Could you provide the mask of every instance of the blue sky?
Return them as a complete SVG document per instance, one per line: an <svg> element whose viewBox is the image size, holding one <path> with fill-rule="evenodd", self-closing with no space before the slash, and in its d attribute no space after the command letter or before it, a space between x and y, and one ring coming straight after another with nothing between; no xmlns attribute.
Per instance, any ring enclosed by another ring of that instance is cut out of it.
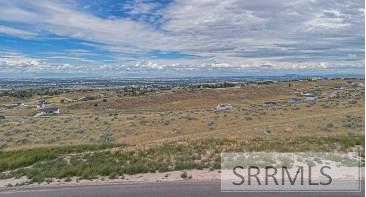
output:
<svg viewBox="0 0 366 197"><path fill-rule="evenodd" d="M115 76L128 77L163 76L170 77L174 76L237 75L283 73L353 73L357 74L364 73L364 13L364 1L360 0L280 0L225 0L182 0L178 1L168 0L155 1L149 0L75 0L51 1L35 0L29 1L19 0L5 1L0 1L0 77L36 76Z"/></svg>

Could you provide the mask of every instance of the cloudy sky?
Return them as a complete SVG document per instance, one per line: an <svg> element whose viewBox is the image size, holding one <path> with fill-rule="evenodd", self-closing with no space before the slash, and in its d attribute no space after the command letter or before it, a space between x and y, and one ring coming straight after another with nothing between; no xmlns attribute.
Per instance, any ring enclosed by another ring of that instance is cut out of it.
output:
<svg viewBox="0 0 366 197"><path fill-rule="evenodd" d="M47 1L43 0L0 0L0 77L23 76L173 76L239 75L289 73L364 73L364 18L365 12L363 0L200 0L162 0L158 1L146 0L78 0Z"/></svg>

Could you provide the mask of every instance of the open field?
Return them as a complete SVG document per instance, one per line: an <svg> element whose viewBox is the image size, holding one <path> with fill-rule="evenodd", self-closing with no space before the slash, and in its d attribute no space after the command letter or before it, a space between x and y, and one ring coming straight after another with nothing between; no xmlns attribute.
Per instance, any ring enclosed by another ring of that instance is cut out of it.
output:
<svg viewBox="0 0 366 197"><path fill-rule="evenodd" d="M67 181L73 177L80 179L112 178L122 178L126 175L141 173L175 171L183 171L189 169L219 169L219 152L226 151L331 151L363 150L364 145L364 92L343 80L322 80L318 81L295 81L290 84L286 82L264 85L210 89L206 88L193 90L186 88L167 91L149 95L120 97L113 92L103 92L104 97L88 101L74 101L83 96L96 96L101 94L100 90L62 94L48 97L34 96L21 101L29 105L41 99L45 99L61 109L59 114L35 117L30 115L37 109L33 107L5 110L1 114L7 118L0 120L0 145L3 150L0 154L0 169L2 178L7 179L13 177L28 177L27 182L55 181L51 178ZM316 102L288 103L289 98L305 98L300 92L309 92L317 97ZM216 110L215 107L221 103L229 103L234 107L229 110ZM8 97L1 100L2 104L20 100ZM365 84L360 79L356 84ZM265 102L276 102L267 106ZM335 89L336 84L343 87ZM329 96L336 92L336 96Z"/></svg>

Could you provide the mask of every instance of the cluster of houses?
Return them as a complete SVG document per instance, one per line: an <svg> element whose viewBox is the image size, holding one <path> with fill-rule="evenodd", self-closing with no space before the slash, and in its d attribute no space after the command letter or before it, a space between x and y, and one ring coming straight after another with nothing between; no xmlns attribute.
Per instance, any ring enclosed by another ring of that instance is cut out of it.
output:
<svg viewBox="0 0 366 197"><path fill-rule="evenodd" d="M306 101L310 102L314 102L318 99L317 96L315 96L313 92L301 91L299 94L299 96L303 97L305 100ZM320 87L318 86L313 87L318 89Z"/></svg>
<svg viewBox="0 0 366 197"><path fill-rule="evenodd" d="M34 106L38 109L38 110L34 112L36 118L37 117L43 115L57 114L60 113L60 109L56 107L52 107L49 105L52 105L48 102L44 100L40 100L36 102ZM21 102L16 102L6 105L4 105L4 110L2 108L2 111L6 111L5 109L20 109L28 107L30 107L30 105L27 105Z"/></svg>
<svg viewBox="0 0 366 197"><path fill-rule="evenodd" d="M6 105L4 105L5 108L10 109L21 109L26 107L30 107L30 105L26 105L25 103L21 102L16 102ZM35 106L38 108L44 108L50 104L49 102L48 104L48 102L44 100L40 100L35 103Z"/></svg>
<svg viewBox="0 0 366 197"><path fill-rule="evenodd" d="M318 97L311 94L307 94L302 97L297 97L289 98L287 101L288 104L293 104L306 103L304 102L311 103L315 103L317 101ZM271 108L277 106L278 104L279 103L274 101L270 101L268 102L264 102L263 107L267 108Z"/></svg>
<svg viewBox="0 0 366 197"><path fill-rule="evenodd" d="M330 91L324 94L326 95L323 95L329 99L337 99L344 98L353 99L359 96L363 96L364 95L365 87L363 83L355 83L352 81L347 81L347 86L345 87L343 87L339 84L338 84Z"/></svg>
<svg viewBox="0 0 366 197"><path fill-rule="evenodd" d="M328 99L335 99L346 98L353 99L359 96L362 96L363 94L363 92L359 91L360 92L344 91L332 91L330 92L326 95Z"/></svg>
<svg viewBox="0 0 366 197"><path fill-rule="evenodd" d="M175 86L174 85L162 84L153 84L149 85L131 85L124 87L120 87L115 89L117 96L134 96L147 94L157 92L158 92L175 89L174 88Z"/></svg>
<svg viewBox="0 0 366 197"><path fill-rule="evenodd" d="M44 100L41 100L36 102L36 106L39 110L38 109L35 113L35 117L42 116L42 115L59 114L60 112L59 108L55 107L47 107L51 104L49 103L48 102Z"/></svg>
<svg viewBox="0 0 366 197"><path fill-rule="evenodd" d="M36 106L39 110L38 109L35 113L35 117L41 116L44 115L56 114L60 113L60 112L59 108L55 107L50 107L51 104L48 102L44 100L40 100L36 102Z"/></svg>

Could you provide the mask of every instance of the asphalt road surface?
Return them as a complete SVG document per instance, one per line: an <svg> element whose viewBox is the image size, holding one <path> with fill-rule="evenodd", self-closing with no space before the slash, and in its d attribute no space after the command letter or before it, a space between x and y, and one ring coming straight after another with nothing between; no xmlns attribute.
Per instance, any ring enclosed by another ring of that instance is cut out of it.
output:
<svg viewBox="0 0 366 197"><path fill-rule="evenodd" d="M33 188L14 189L2 190L0 193L0 197L227 197L293 197L352 197L365 196L364 193L341 193L337 192L333 193L312 193L308 192L296 193L256 193L252 192L244 193L234 193L220 192L220 182L167 182L163 183L150 183L128 184L101 185L77 186L68 186Z"/></svg>

